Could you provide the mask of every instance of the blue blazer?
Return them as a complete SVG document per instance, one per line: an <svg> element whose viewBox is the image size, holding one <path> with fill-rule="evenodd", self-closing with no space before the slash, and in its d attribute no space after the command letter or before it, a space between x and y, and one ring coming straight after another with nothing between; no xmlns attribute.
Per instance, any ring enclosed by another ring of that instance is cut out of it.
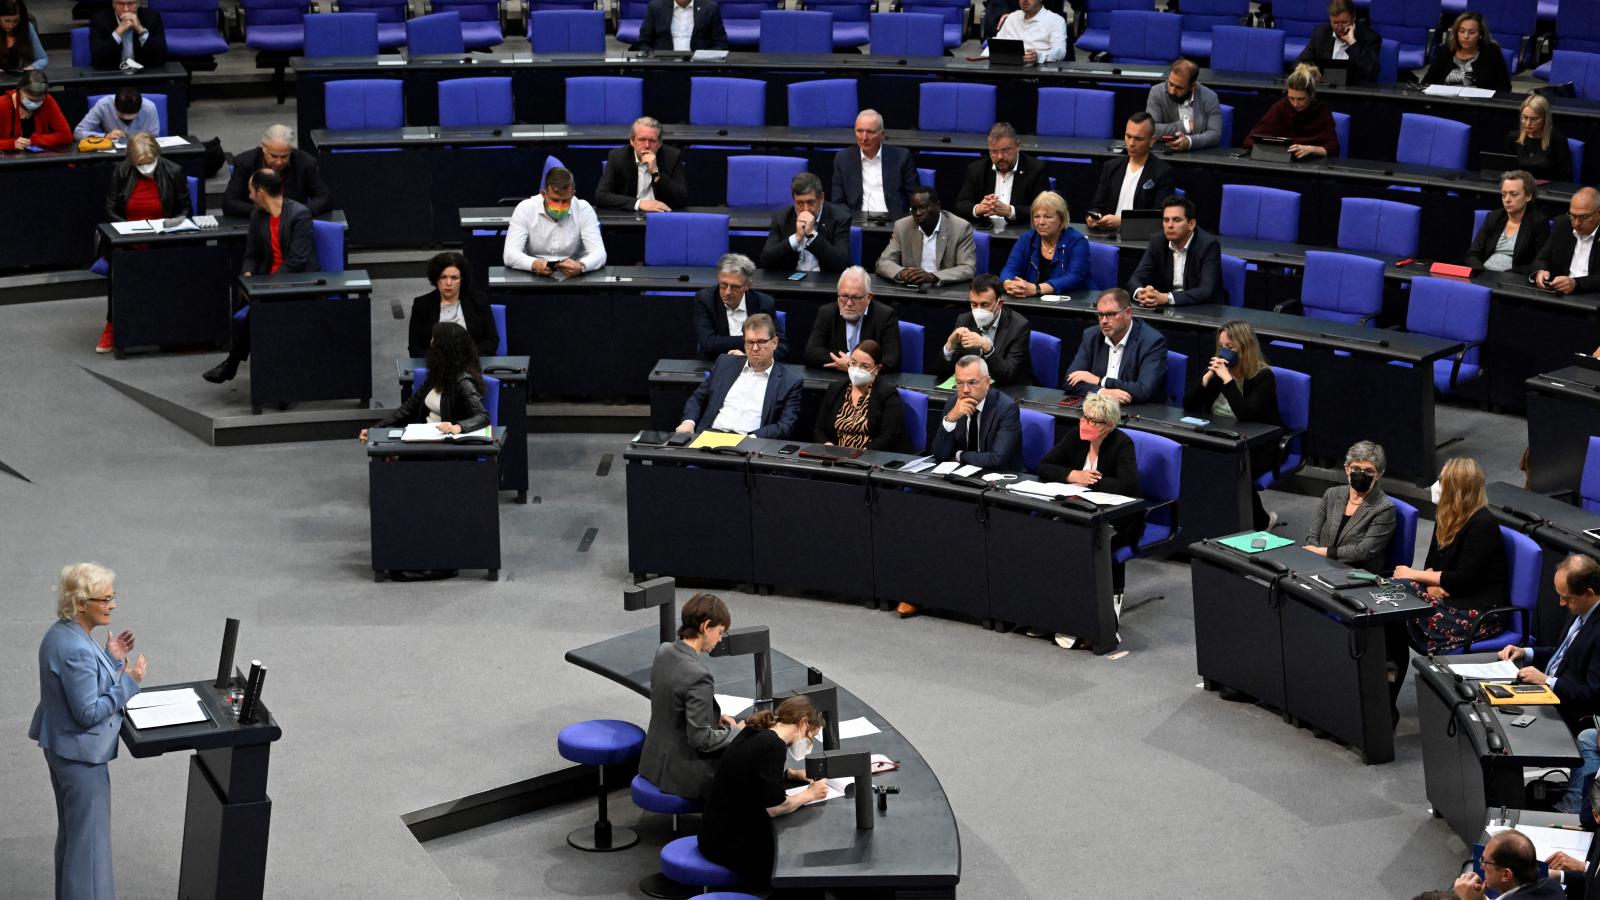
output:
<svg viewBox="0 0 1600 900"><path fill-rule="evenodd" d="M1072 227L1066 227L1058 240L1054 257L1047 272L1041 273L1038 265L1039 259L1040 237L1036 231L1030 229L1017 240L1010 256L999 276L1002 281L1020 277L1033 284L1048 283L1056 294L1087 287L1090 273L1090 253L1087 239Z"/></svg>
<svg viewBox="0 0 1600 900"><path fill-rule="evenodd" d="M125 703L141 689L123 670L123 664L115 660L75 621L59 620L48 629L39 650L40 701L29 728L28 737L60 757L100 765L115 759Z"/></svg>
<svg viewBox="0 0 1600 900"><path fill-rule="evenodd" d="M1097 324L1085 329L1079 348L1064 375L1063 390L1070 394L1085 395L1103 387L1120 389L1128 392L1135 403L1164 402L1167 370L1167 342L1160 332L1136 318L1131 325L1119 370L1119 378L1103 379L1109 360L1109 348ZM1102 377L1102 384L1098 386L1083 384L1068 387L1064 381L1072 372L1084 369Z"/></svg>
<svg viewBox="0 0 1600 900"><path fill-rule="evenodd" d="M880 146L885 201L890 217L897 220L909 214L909 195L919 185L917 173L910 152L906 149L885 144ZM849 207L852 213L861 213L863 199L863 184L860 147L852 145L838 151L834 159L831 200Z"/></svg>
<svg viewBox="0 0 1600 900"><path fill-rule="evenodd" d="M803 378L784 364L774 362L762 408L761 425L751 436L767 439L791 438L800 413ZM697 431L707 430L713 424L728 394L747 361L744 357L724 355L716 360L708 377L692 394L684 409L683 419L695 421Z"/></svg>
<svg viewBox="0 0 1600 900"><path fill-rule="evenodd" d="M1013 398L992 386L986 397L980 418L984 444L989 450L963 453L960 461L987 469L1015 472L1023 472L1022 437L1019 408ZM955 460L957 451L963 450L966 426L966 417L957 420L953 429L946 430L942 417L934 426L933 455L941 462ZM946 412L957 399L953 395L944 407Z"/></svg>
<svg viewBox="0 0 1600 900"><path fill-rule="evenodd" d="M1600 615L1596 615L1597 610L1590 613L1564 654L1559 671L1549 671L1549 665L1561 639L1565 638L1567 627L1560 630L1553 645L1534 648L1534 660L1531 664L1544 670L1546 675L1556 677L1555 692L1560 699L1563 716L1576 733L1579 720L1595 711L1600 705Z"/></svg>
<svg viewBox="0 0 1600 900"><path fill-rule="evenodd" d="M696 294L693 308L700 356L709 362L733 349L743 350L743 334L730 335L726 309L720 298L718 287L704 288ZM745 305L748 316L763 313L771 316L776 324L778 320L774 297L751 288L745 295ZM785 358L787 349L786 335L781 327L777 329L779 340L775 358L779 363Z"/></svg>

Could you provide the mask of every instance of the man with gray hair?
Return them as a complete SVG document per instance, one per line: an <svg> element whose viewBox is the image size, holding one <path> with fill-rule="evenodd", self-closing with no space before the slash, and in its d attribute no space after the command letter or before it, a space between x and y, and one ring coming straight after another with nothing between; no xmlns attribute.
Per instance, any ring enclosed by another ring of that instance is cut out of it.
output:
<svg viewBox="0 0 1600 900"><path fill-rule="evenodd" d="M763 248L760 261L762 269L792 272L841 272L851 263L849 242L851 214L846 206L826 201L820 178L811 172L800 172L791 181L792 206L774 213L768 238Z"/></svg>
<svg viewBox="0 0 1600 900"><path fill-rule="evenodd" d="M838 281L836 305L826 305L819 309L805 349L804 362L809 367L827 368L848 372L850 355L861 341L870 339L878 342L882 351L880 363L883 371L899 371L901 347L898 321L893 309L884 303L873 303L871 276L861 266L850 266L841 273Z"/></svg>
<svg viewBox="0 0 1600 900"><path fill-rule="evenodd" d="M848 207L852 212L893 219L903 218L908 212L910 195L919 185L917 174L910 152L903 148L884 145L884 124L882 116L876 110L864 109L858 115L854 124L856 147L839 150L833 164L832 191L836 201Z"/></svg>
<svg viewBox="0 0 1600 900"><path fill-rule="evenodd" d="M742 254L730 253L719 258L717 269L717 286L706 288L697 293L693 306L698 346L701 357L709 362L724 354L744 355L743 323L752 315L765 314L777 320L775 300L767 294L749 288L755 269L754 262ZM778 343L775 358L781 363L786 356L788 343L780 323L777 328Z"/></svg>
<svg viewBox="0 0 1600 900"><path fill-rule="evenodd" d="M331 192L321 176L315 156L293 146L294 133L287 125L273 124L262 134L259 146L235 156L233 171L224 194L223 214L240 218L248 218L256 207L250 198L249 181L252 174L260 169L271 169L283 179L283 196L302 204L316 217L332 209Z"/></svg>
<svg viewBox="0 0 1600 900"><path fill-rule="evenodd" d="M688 206L688 190L686 176L681 166L681 151L662 142L663 131L659 120L646 116L635 120L630 128L628 145L610 151L595 193L595 205L600 208L631 210L645 213L670 211Z"/></svg>

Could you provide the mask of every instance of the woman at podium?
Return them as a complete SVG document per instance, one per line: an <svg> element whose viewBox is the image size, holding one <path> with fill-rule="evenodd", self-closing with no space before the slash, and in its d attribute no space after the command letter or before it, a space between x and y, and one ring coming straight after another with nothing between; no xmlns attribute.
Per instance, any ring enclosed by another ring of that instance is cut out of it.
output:
<svg viewBox="0 0 1600 900"><path fill-rule="evenodd" d="M27 735L43 749L58 810L58 831L54 857L57 900L115 900L110 844L110 790L108 762L115 757L126 702L138 692L148 664L142 654L128 663L135 640L131 630L108 636L103 647L93 638L94 628L110 626L116 603L113 572L95 563L81 563L65 567L59 576L55 621L47 631L38 650L40 698Z"/></svg>

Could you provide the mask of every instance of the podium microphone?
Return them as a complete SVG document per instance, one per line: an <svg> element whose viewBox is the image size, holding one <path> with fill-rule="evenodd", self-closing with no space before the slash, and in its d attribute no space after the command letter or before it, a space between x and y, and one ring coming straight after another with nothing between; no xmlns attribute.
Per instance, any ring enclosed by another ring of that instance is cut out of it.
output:
<svg viewBox="0 0 1600 900"><path fill-rule="evenodd" d="M213 686L218 689L224 689L230 687L237 636L240 620L228 617L225 621L225 629L223 637L216 681Z"/></svg>
<svg viewBox="0 0 1600 900"><path fill-rule="evenodd" d="M239 720L240 725L257 724L256 709L266 673L266 667L261 664L259 660L252 660L251 667L244 695L240 705Z"/></svg>

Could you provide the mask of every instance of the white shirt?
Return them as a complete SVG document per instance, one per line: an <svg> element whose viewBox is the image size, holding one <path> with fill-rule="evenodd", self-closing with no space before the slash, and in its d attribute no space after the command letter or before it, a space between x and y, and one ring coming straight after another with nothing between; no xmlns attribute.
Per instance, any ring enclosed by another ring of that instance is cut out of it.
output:
<svg viewBox="0 0 1600 900"><path fill-rule="evenodd" d="M1345 60L1349 59L1349 47L1341 40L1337 34L1333 34L1332 60Z"/></svg>
<svg viewBox="0 0 1600 900"><path fill-rule="evenodd" d="M503 264L509 268L532 271L534 258L550 262L570 257L582 263L585 272L592 271L605 265L607 259L596 212L586 200L573 198L569 215L559 222L549 217L541 194L518 203L509 224L503 251Z"/></svg>
<svg viewBox="0 0 1600 900"><path fill-rule="evenodd" d="M731 387L716 418L710 426L714 429L748 434L761 428L761 413L772 369L770 365L765 371L756 372L747 362Z"/></svg>
<svg viewBox="0 0 1600 900"><path fill-rule="evenodd" d="M1168 245L1172 254L1173 270L1172 285L1169 294L1175 294L1185 287L1184 279L1188 249L1192 244L1192 234L1183 247L1177 245L1169 241Z"/></svg>
<svg viewBox="0 0 1600 900"><path fill-rule="evenodd" d="M936 220L935 228L931 234L924 234L919 266L925 271L931 273L936 273L938 269L937 239L942 225L942 213ZM917 232L922 233L919 227Z"/></svg>
<svg viewBox="0 0 1600 900"><path fill-rule="evenodd" d="M807 236L804 242L800 241L792 231L789 236L788 241L791 248L797 252L796 271L820 271L820 264L814 255L807 249L813 241L817 240L820 232L820 215L817 220L813 222L813 229Z"/></svg>
<svg viewBox="0 0 1600 900"><path fill-rule="evenodd" d="M467 327L465 322L461 302L448 303L440 302L439 322L455 324L463 328Z"/></svg>
<svg viewBox="0 0 1600 900"><path fill-rule="evenodd" d="M742 298L736 308L729 310L724 303L723 307L727 318L729 335L741 335L744 323L748 315L745 298Z"/></svg>
<svg viewBox="0 0 1600 900"><path fill-rule="evenodd" d="M674 51L690 51L694 24L694 11L692 3L687 6L681 6L674 1L670 29Z"/></svg>
<svg viewBox="0 0 1600 900"><path fill-rule="evenodd" d="M1574 230L1576 243L1569 269L1569 276L1575 279L1590 275L1589 268L1590 257L1597 232L1592 230L1588 235L1580 235Z"/></svg>
<svg viewBox="0 0 1600 900"><path fill-rule="evenodd" d="M1103 338L1106 345L1110 348L1106 370L1101 381L1101 388L1108 388L1110 381L1119 377L1122 358L1128 339L1131 335L1132 325L1119 341L1114 344L1109 336Z"/></svg>
<svg viewBox="0 0 1600 900"><path fill-rule="evenodd" d="M1181 125L1184 133L1192 133L1194 129L1195 111L1195 97L1198 91L1191 91L1189 99L1179 105L1178 109Z"/></svg>
<svg viewBox="0 0 1600 900"><path fill-rule="evenodd" d="M1015 183L1015 164L1010 172L1002 173L995 169L995 183L993 192L998 200L1012 208L1012 219L1016 218L1017 210L1011 200L1013 188ZM1007 218L1000 216L990 216L991 224L999 224L1005 222Z"/></svg>
<svg viewBox="0 0 1600 900"><path fill-rule="evenodd" d="M424 398L424 404L427 411L426 424L436 424L442 421L441 412L442 395L438 387L430 390Z"/></svg>
<svg viewBox="0 0 1600 900"><path fill-rule="evenodd" d="M1125 175L1118 198L1117 207L1112 213L1119 214L1124 210L1134 209L1134 199L1144 171L1145 164L1136 168L1130 160L1125 171Z"/></svg>
<svg viewBox="0 0 1600 900"><path fill-rule="evenodd" d="M1060 15L1042 6L1032 18L1028 18L1019 10L1006 15L996 33L997 38L1023 41L1024 49L1035 52L1040 63L1064 60L1067 45L1066 20Z"/></svg>
<svg viewBox="0 0 1600 900"><path fill-rule="evenodd" d="M862 200L862 212L873 213L887 213L883 176L882 153L881 147L875 158L868 159L863 152L859 155L862 172L863 195Z"/></svg>
<svg viewBox="0 0 1600 900"><path fill-rule="evenodd" d="M653 180L648 165L640 161L637 152L634 157L638 172L635 209L639 209L640 201L655 199L653 189Z"/></svg>

